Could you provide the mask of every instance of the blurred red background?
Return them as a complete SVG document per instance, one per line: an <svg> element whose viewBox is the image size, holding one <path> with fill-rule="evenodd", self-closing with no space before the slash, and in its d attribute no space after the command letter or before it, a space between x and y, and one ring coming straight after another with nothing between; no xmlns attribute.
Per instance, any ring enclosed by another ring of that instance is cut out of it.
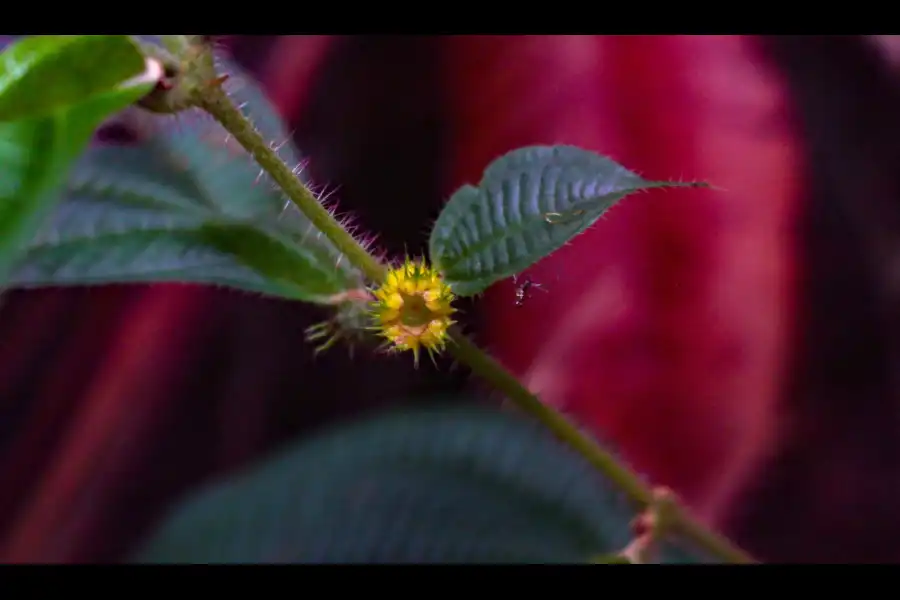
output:
<svg viewBox="0 0 900 600"><path fill-rule="evenodd" d="M898 471L895 294L890 250L899 217L900 96L887 54L862 37L640 36L326 36L234 37L224 40L237 60L261 80L291 127L316 182L337 190L334 197L394 255L424 251L427 229L445 198L503 152L528 144L575 144L610 156L651 179L708 180L723 191L688 189L640 194L625 201L592 229L528 272L547 289L516 307L512 282L501 282L465 309L466 327L534 390L610 444L649 480L674 488L703 518L725 530L763 559L779 561L892 561L900 556L889 532L897 528ZM339 349L313 360L302 329L323 316L317 309L222 290L158 285L7 293L0 310L0 562L70 562L122 560L172 501L200 482L256 459L299 434L419 395L466 389L473 384L464 372L426 366L415 372L406 358L349 358Z"/></svg>

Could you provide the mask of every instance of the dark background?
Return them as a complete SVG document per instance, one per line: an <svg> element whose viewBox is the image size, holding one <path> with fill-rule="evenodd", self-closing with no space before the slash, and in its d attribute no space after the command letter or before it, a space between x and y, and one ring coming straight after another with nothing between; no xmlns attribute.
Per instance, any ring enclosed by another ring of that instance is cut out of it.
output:
<svg viewBox="0 0 900 600"><path fill-rule="evenodd" d="M222 42L264 85L292 128L313 176L393 256L424 251L429 225L456 186L477 180L486 163L509 149L532 143L571 143L607 154L652 179L707 179L727 191L685 190L640 194L530 273L549 288L518 309L507 281L464 309L464 326L539 393L617 448L641 473L678 491L704 518L723 527L759 558L776 561L895 561L898 557L898 329L896 268L900 209L900 95L885 40L859 37L616 36L283 36L233 36ZM135 545L169 504L198 483L246 463L307 432L399 402L423 402L436 394L478 387L446 361L414 370L409 357L348 356L341 347L314 358L302 330L325 316L318 308L198 287L156 285L8 292L0 303L0 561L118 561Z"/></svg>

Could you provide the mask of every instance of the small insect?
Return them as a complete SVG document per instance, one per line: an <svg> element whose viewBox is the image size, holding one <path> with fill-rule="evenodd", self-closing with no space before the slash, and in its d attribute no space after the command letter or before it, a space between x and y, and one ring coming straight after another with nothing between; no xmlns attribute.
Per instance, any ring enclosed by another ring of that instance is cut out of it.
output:
<svg viewBox="0 0 900 600"><path fill-rule="evenodd" d="M529 291L533 288L546 292L547 291L543 285L535 282L529 277L524 278L521 283L518 283L515 276L513 278L513 282L517 284L515 294L516 299L515 304L518 307L523 306L526 299L530 297Z"/></svg>
<svg viewBox="0 0 900 600"><path fill-rule="evenodd" d="M554 212L543 213L544 221L551 224L562 224L571 222L582 216L586 211L582 209L578 209L562 213Z"/></svg>

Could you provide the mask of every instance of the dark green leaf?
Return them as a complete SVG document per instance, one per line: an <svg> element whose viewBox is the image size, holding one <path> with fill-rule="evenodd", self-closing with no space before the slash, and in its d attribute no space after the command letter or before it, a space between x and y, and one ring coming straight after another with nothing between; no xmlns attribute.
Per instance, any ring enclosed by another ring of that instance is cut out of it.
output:
<svg viewBox="0 0 900 600"><path fill-rule="evenodd" d="M454 292L460 295L478 294L495 282L518 273L556 250L589 227L614 204L627 195L640 190L665 187L698 187L706 184L657 181L647 181L608 158L571 146L535 146L515 150L494 161L486 170L479 187L464 186L451 197L434 225L430 240L431 259L444 273Z"/></svg>
<svg viewBox="0 0 900 600"><path fill-rule="evenodd" d="M601 553L616 551L628 542L631 511L586 462L525 417L477 408L453 407L394 413L349 426L292 447L277 457L238 476L204 490L178 507L141 551L137 560L147 563L480 563L584 563Z"/></svg>
<svg viewBox="0 0 900 600"><path fill-rule="evenodd" d="M277 220L247 220L207 209L197 195L193 180L180 178L178 172L166 172L156 181L152 171L163 166L152 161L160 156L151 154L141 161L148 148L93 148L84 159L97 164L100 157L110 157L109 165L141 163L143 170L124 171L129 176L101 186L82 179L26 248L9 284L20 287L140 282L187 282L222 285L288 298L320 301L348 287L352 274L336 268L329 250L312 244L299 244Z"/></svg>
<svg viewBox="0 0 900 600"><path fill-rule="evenodd" d="M84 285L109 283L166 282L191 282L231 286L266 294L305 299L316 292L307 285L293 283L284 272L288 265L293 267L292 276L299 279L304 277L317 282L332 275L326 271L321 278L310 277L310 264L316 264L316 259L304 255L302 249L286 248L278 243L278 238L238 223L217 223L200 213L176 213L151 207L153 202L140 198L105 199L101 196L72 196L55 211L47 225L26 248L23 258L11 277L11 285L24 288L57 285ZM261 269L273 278L266 278L255 270L261 255L278 250L276 261L266 260ZM246 263L235 260L233 252L237 248L248 257Z"/></svg>
<svg viewBox="0 0 900 600"><path fill-rule="evenodd" d="M71 164L85 147L97 126L110 115L128 106L150 90L155 83L153 71L144 72L146 62L127 36L41 36L22 40L2 51L0 63L0 284L7 279L11 266L58 200L60 186L64 183Z"/></svg>
<svg viewBox="0 0 900 600"><path fill-rule="evenodd" d="M280 231L273 226L263 227L261 223L225 223L207 222L203 228L204 240L209 246L235 257L241 263L250 267L256 272L264 276L268 285L282 290L278 295L289 298L325 302L332 296L360 283L355 282L333 262L332 258L321 246L297 244L286 232Z"/></svg>

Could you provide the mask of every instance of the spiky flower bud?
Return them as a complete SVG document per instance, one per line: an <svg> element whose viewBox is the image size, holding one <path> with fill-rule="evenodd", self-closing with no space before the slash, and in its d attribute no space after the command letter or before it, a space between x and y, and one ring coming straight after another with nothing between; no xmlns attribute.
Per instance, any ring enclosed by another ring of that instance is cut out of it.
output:
<svg viewBox="0 0 900 600"><path fill-rule="evenodd" d="M420 349L424 348L431 355L442 350L446 345L448 329L453 322L450 317L456 310L451 306L454 296L440 274L421 260L413 261L407 259L401 266L389 270L382 285L374 293L376 300L371 306L376 328L387 341L389 347L398 351L412 350L417 365Z"/></svg>

